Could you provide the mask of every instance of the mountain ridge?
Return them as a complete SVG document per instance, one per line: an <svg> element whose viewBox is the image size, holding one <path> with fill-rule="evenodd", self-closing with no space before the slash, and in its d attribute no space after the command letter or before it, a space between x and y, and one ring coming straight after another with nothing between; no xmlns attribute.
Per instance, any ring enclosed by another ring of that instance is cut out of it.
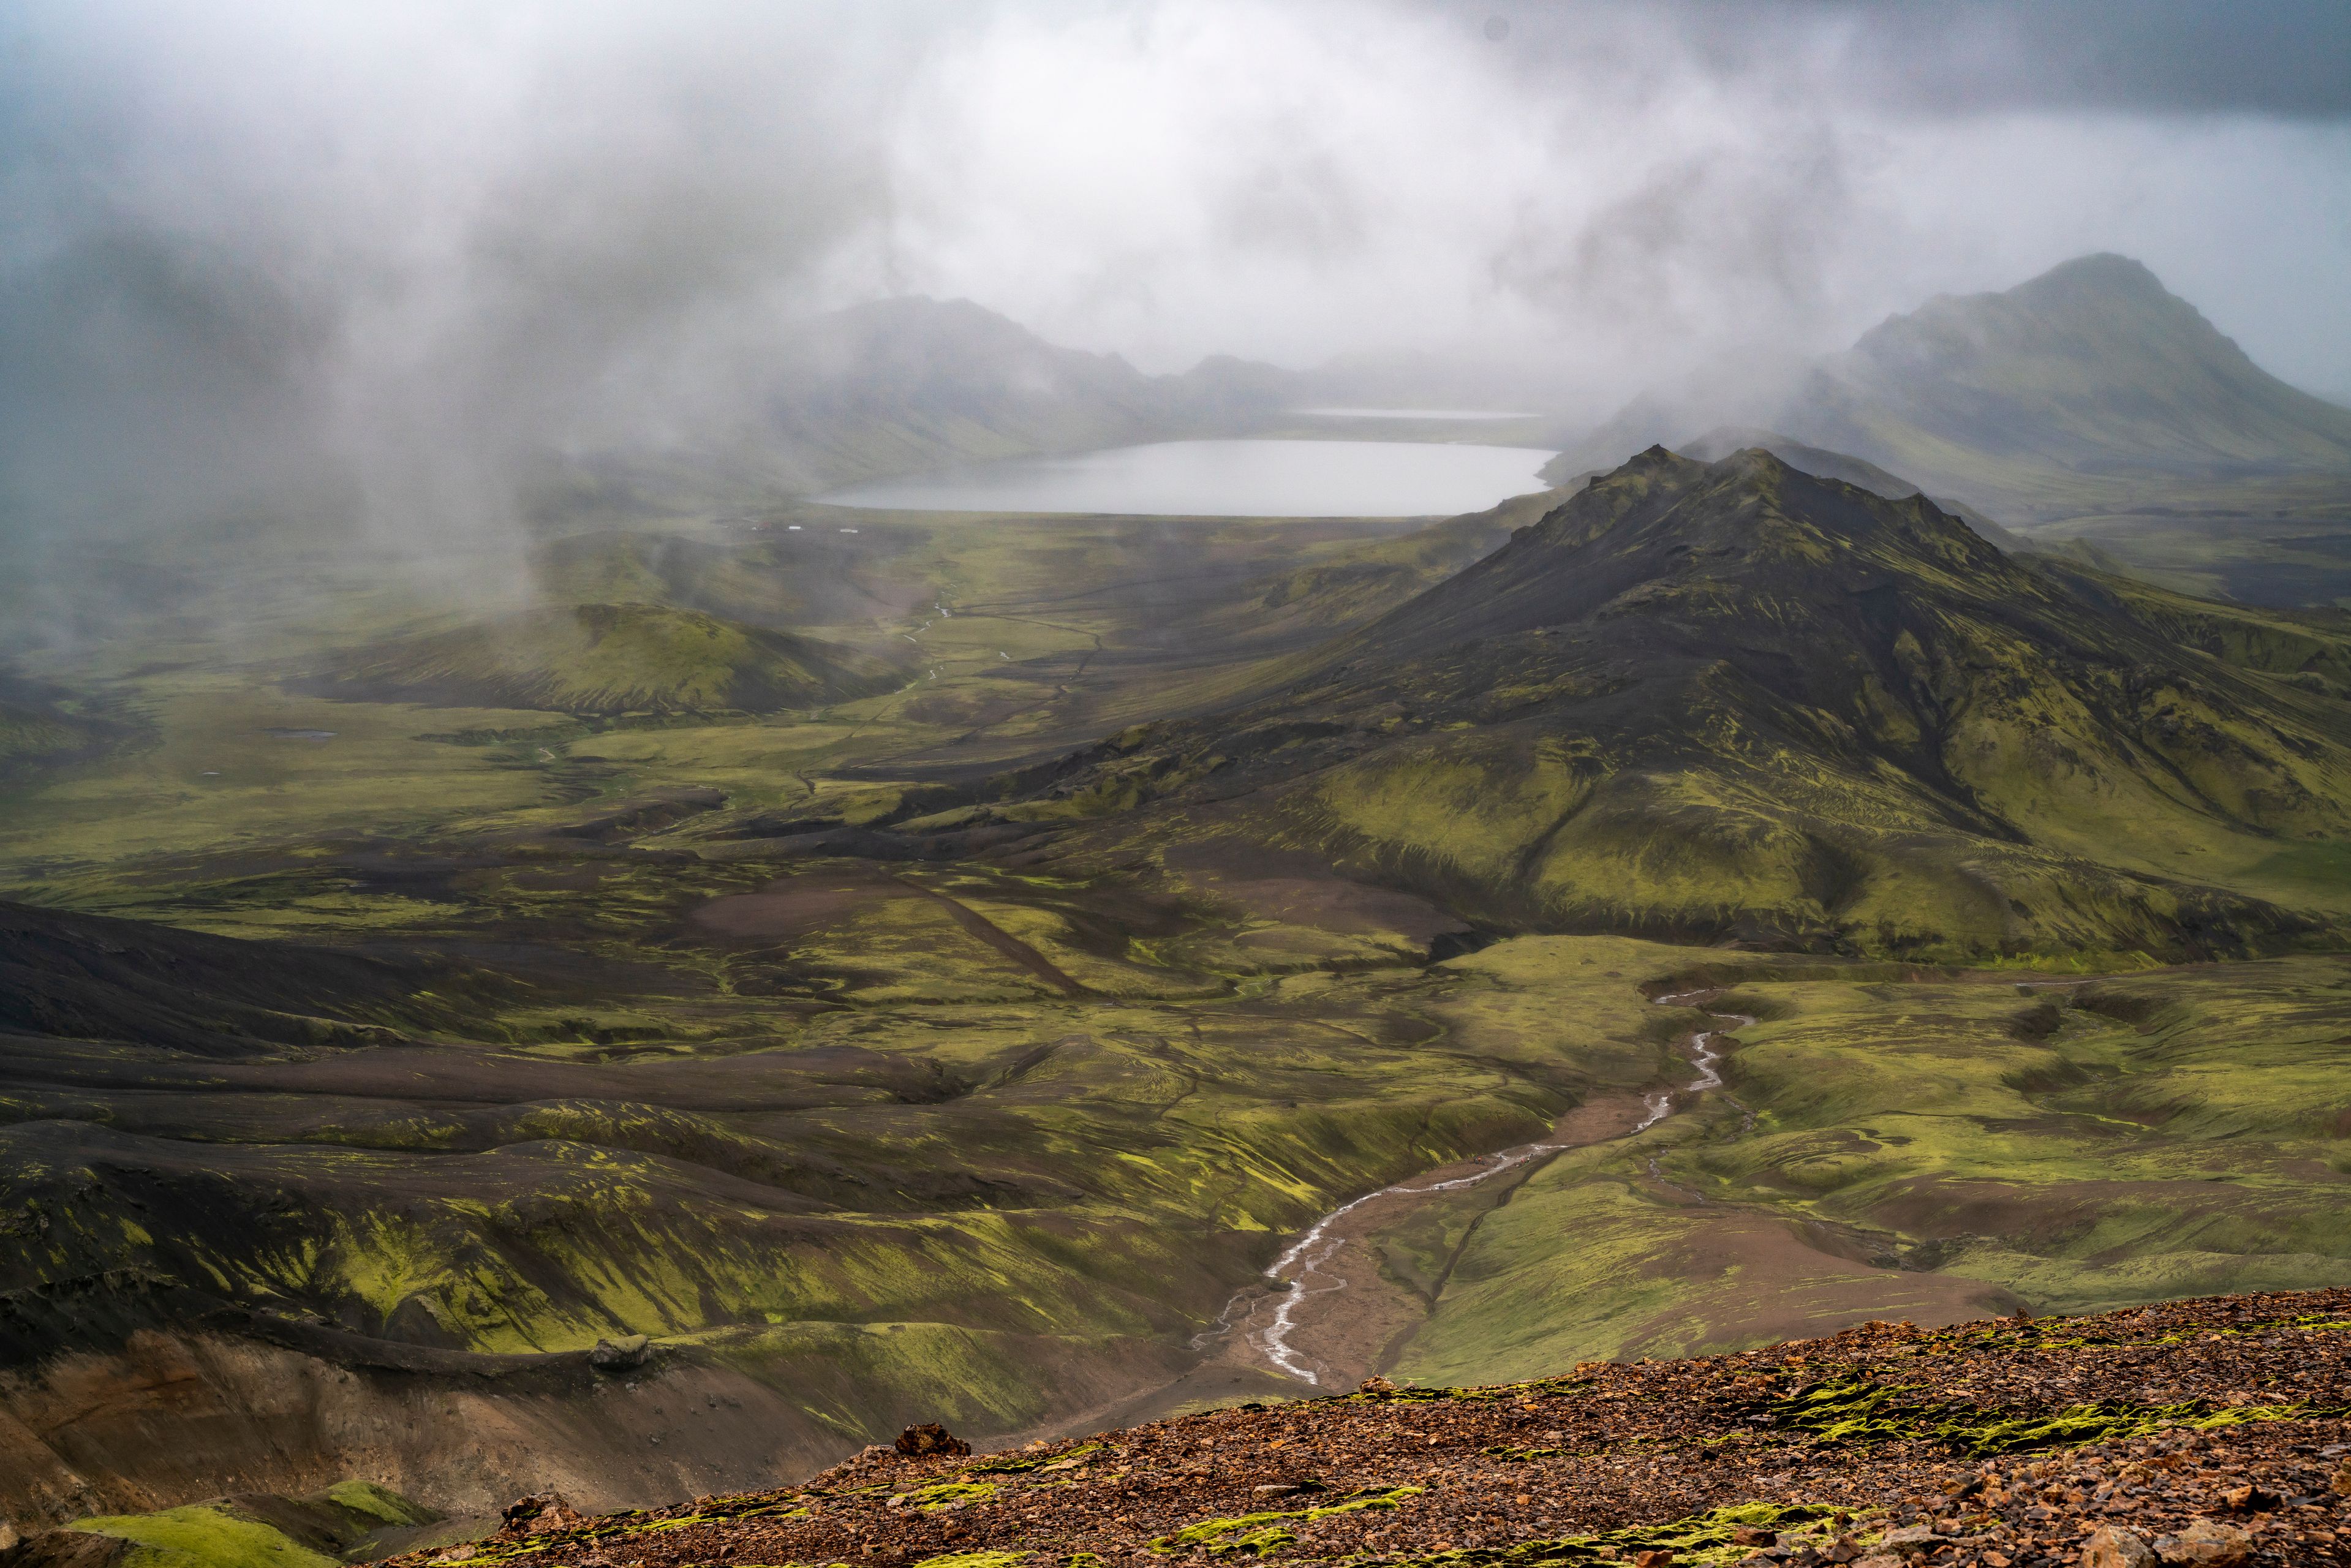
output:
<svg viewBox="0 0 2351 1568"><path fill-rule="evenodd" d="M2351 413L2273 377L2141 263L2107 252L2072 259L2004 291L1940 296L1869 328L1847 350L1816 361L1784 390L1750 398L1748 407L1721 406L1711 392L1679 398L1646 392L1562 455L1552 476L1620 461L1624 452L1658 441L1680 448L1719 423L1769 428L1803 444L1866 461L2015 526L2140 503L2151 483L2218 485L2314 476L2351 480Z"/></svg>
<svg viewBox="0 0 2351 1568"><path fill-rule="evenodd" d="M2181 652L2111 579L2097 598L2076 579L2007 555L1921 495L1894 501L1750 449L1706 465L1656 446L1573 496L1497 551L1295 666L1282 686L1215 717L1147 727L1082 760L1017 780L1009 792L1112 812L1145 801L1163 840L1232 826L1428 897L1495 929L1657 931L1927 956L2053 951L2248 952L2327 928L2328 922L2195 873L2185 842L2217 863L2250 863L2276 843L2351 834L2351 714L2331 675L2341 632L2314 622L2306 673Z"/></svg>

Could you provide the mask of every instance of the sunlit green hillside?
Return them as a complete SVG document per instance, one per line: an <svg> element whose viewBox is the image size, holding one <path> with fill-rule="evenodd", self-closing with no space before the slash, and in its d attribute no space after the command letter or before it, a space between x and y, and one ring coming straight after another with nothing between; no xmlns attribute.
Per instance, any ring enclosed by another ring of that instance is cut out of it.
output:
<svg viewBox="0 0 2351 1568"><path fill-rule="evenodd" d="M872 694L898 683L894 672L873 657L788 634L730 622L705 613L638 602L544 609L354 649L341 655L310 687L336 698L469 708L538 708L593 715L814 707Z"/></svg>

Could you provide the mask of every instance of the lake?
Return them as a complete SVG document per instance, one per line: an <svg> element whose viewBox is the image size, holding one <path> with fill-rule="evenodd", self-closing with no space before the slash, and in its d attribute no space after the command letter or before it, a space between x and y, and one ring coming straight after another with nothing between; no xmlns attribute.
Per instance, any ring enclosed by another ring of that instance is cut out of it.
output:
<svg viewBox="0 0 2351 1568"><path fill-rule="evenodd" d="M1449 516L1486 508L1514 496L1545 488L1536 471L1555 454L1545 449L1468 444L1266 439L1182 441L1109 449L1068 456L1009 459L852 486L815 498L833 506L915 510L1246 517L1390 517Z"/></svg>
<svg viewBox="0 0 2351 1568"><path fill-rule="evenodd" d="M1426 408L1366 407L1302 407L1290 412L1309 416L1339 419L1376 419L1426 422L1485 422L1510 421L1540 417L1534 411L1511 411Z"/></svg>

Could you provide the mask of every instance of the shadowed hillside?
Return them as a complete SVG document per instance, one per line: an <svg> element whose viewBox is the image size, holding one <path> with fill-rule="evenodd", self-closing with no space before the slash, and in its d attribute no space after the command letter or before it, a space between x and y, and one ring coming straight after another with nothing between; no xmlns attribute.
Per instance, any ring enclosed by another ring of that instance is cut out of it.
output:
<svg viewBox="0 0 2351 1568"><path fill-rule="evenodd" d="M1745 448L1766 450L1794 469L1816 477L1842 481L1888 499L1905 499L1923 494L1922 487L1870 462L1796 441L1771 431L1724 426L1676 447L1684 455L1708 462L1720 461ZM1959 517L1975 531L2007 552L2030 548L2027 541L1975 508L1947 499L1929 497L1939 508Z"/></svg>

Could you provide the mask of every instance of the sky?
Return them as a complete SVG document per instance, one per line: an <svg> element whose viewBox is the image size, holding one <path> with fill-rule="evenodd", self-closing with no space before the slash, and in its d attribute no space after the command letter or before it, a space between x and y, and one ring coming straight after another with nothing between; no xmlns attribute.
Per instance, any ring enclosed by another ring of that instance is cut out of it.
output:
<svg viewBox="0 0 2351 1568"><path fill-rule="evenodd" d="M1541 379L1556 408L1597 421L1654 380L1780 365L1828 350L1937 292L2001 288L2088 250L2136 256L2280 376L2351 401L2351 6L2043 0L1615 3L1612 0L700 0L697 4L16 0L0 25L0 528L199 511L268 494L427 534L491 528L512 514L519 475L554 453L695 439L743 415L794 318L896 292L972 298L1052 339L1168 371L1221 351L1290 365L1416 351Z"/></svg>

